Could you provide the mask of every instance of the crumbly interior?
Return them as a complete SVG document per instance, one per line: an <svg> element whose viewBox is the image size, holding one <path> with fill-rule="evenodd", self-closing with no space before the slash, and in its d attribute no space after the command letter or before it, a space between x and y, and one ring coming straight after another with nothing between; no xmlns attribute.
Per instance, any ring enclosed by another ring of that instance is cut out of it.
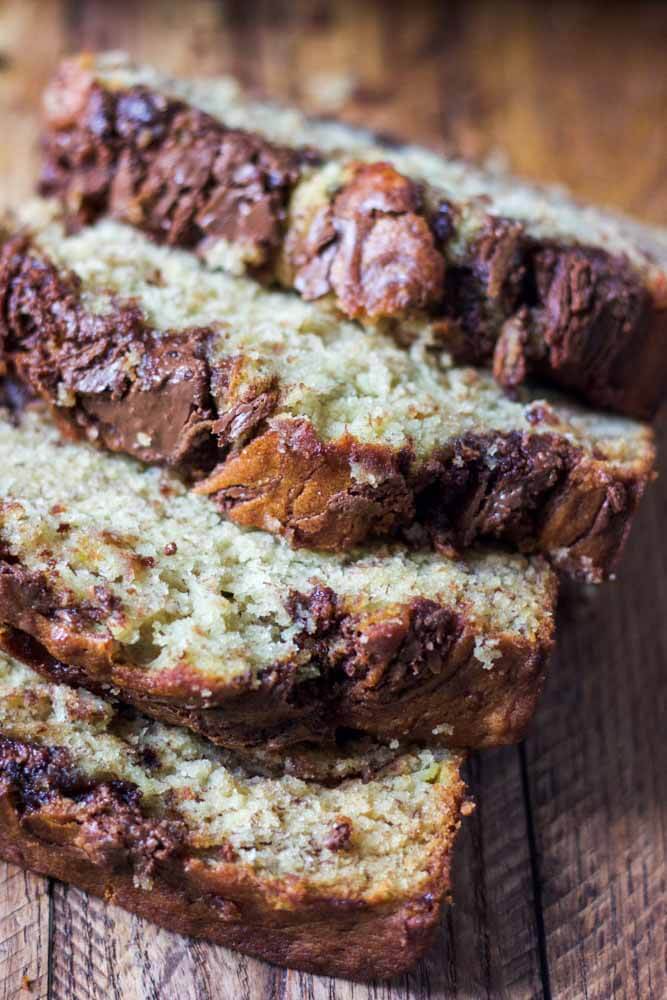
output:
<svg viewBox="0 0 667 1000"><path fill-rule="evenodd" d="M370 781L348 780L331 789L287 776L275 779L252 776L230 763L227 754L184 730L157 723L140 716L125 719L107 702L87 692L47 682L4 654L0 654L0 731L4 736L44 746L61 746L69 751L78 770L91 779L129 781L139 786L147 812L162 817L168 810L186 823L191 847L206 856L213 867L220 863L215 847L232 846L238 864L248 866L258 876L269 879L291 875L305 880L308 887L335 896L360 896L370 901L381 901L402 894L418 894L438 863L451 835L448 828L455 819L451 788L457 780L458 759L444 752L418 751L404 755ZM344 850L326 846L342 817L351 822L351 837Z"/></svg>
<svg viewBox="0 0 667 1000"><path fill-rule="evenodd" d="M451 367L430 353L421 339L406 351L381 334L338 319L333 314L290 293L264 290L255 282L206 269L190 253L159 246L134 229L107 219L72 236L66 236L56 206L37 200L24 209L21 220L33 230L37 245L59 266L73 270L83 282L83 300L90 312L107 313L121 300L135 299L158 332L206 326L214 329L213 358L243 355L245 360L236 390L239 394L257 382L277 377L282 387L279 408L273 419L308 418L325 441L336 441L346 433L363 442L410 448L423 460L461 434L518 431L525 434L558 433L589 453L629 466L642 459L650 434L643 426L627 419L590 413L555 396L525 392L520 402L508 399L489 374L467 367Z"/></svg>
<svg viewBox="0 0 667 1000"><path fill-rule="evenodd" d="M390 161L402 172L425 181L442 191L444 197L466 205L472 219L484 211L519 219L532 236L597 246L612 253L626 256L641 270L657 276L667 268L667 231L639 224L621 215L578 204L561 189L537 187L500 173L481 170L463 162L446 158L419 146L380 146L367 130L329 121L313 121L297 110L251 100L243 95L238 83L229 77L200 80L174 80L147 66L135 66L121 53L107 53L96 58L94 75L111 87L127 87L142 84L186 101L220 119L229 126L259 132L271 140L289 145L311 145L330 155L353 156L357 159ZM489 200L479 206L474 203L480 196Z"/></svg>
<svg viewBox="0 0 667 1000"><path fill-rule="evenodd" d="M359 615L381 612L389 617L413 598L424 597L462 611L479 634L479 656L483 663L501 633L531 638L549 622L554 575L539 561L497 552L474 553L459 561L391 546L339 555L292 549L286 542L266 533L246 530L222 520L212 501L189 492L174 475L121 456L105 454L86 444L64 443L55 429L34 412L25 412L19 426L0 419L0 539L4 548L32 571L44 573L57 592L71 591L73 603L98 602L100 586L112 598L108 615L87 627L112 635L122 648L122 659L158 670L185 663L207 676L229 679L259 670L296 654L295 636L298 629L285 605L291 592L309 593L318 583L333 588L350 612ZM313 669L304 650L299 654L305 675Z"/></svg>

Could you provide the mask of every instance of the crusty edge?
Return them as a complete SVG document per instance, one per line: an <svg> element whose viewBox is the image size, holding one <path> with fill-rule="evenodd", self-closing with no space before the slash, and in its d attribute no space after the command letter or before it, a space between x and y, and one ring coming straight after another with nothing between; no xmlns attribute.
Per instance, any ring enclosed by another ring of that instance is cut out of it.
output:
<svg viewBox="0 0 667 1000"><path fill-rule="evenodd" d="M626 469L610 461L589 456L550 430L530 435L519 432L471 434L452 440L415 470L409 453L381 446L366 446L348 437L325 446L307 421L276 421L195 487L196 491L210 495L237 525L283 533L293 545L337 551L363 542L368 536L409 534L413 524L435 537L463 549L481 539L497 538L527 552L543 552L563 571L587 582L601 582L615 567L646 485L654 478L654 451L651 432L646 429L638 459ZM356 483L351 471L354 464L371 472L369 478L380 486ZM514 506L504 500L513 494ZM508 458L504 468L498 457Z"/></svg>
<svg viewBox="0 0 667 1000"><path fill-rule="evenodd" d="M19 807L20 789L5 779L0 780L0 856L3 860L74 885L172 931L212 941L274 963L311 972L363 980L395 976L413 965L429 947L436 929L442 902L449 896L451 855L466 790L460 777L453 782L437 854L433 861L429 885L417 896L379 905L352 899L312 898L298 880L285 879L282 883L264 884L260 876L238 874L233 864L221 864L215 872L194 856L169 860L154 871L150 887L137 885L130 868L115 869L109 864L95 863L86 851L72 842L79 830L75 823L65 823L46 806L35 814L22 816Z"/></svg>
<svg viewBox="0 0 667 1000"><path fill-rule="evenodd" d="M582 458L569 473L566 488L556 495L546 511L537 545L538 549L548 554L555 567L575 579L590 583L601 583L613 573L620 559L641 500L648 484L656 478L654 445L652 437L646 439L648 447L644 455L629 469L609 473L598 460Z"/></svg>
<svg viewBox="0 0 667 1000"><path fill-rule="evenodd" d="M109 635L89 630L66 594L62 599L42 576L27 572L17 561L0 560L0 621L19 632L4 634L13 654L45 673L59 672L49 658L76 669L73 683L112 688L150 715L193 728L217 743L240 750L260 743L278 752L301 742L332 742L339 727L362 730L381 738L419 739L455 748L491 746L517 741L523 735L542 687L552 641L557 582L552 574L545 590L543 616L535 635L528 639L500 631L486 633L471 620L465 608L418 599L368 617L356 615L330 588L315 587L308 595L284 595L310 611L318 625L303 638L321 672L319 680L301 681L298 668L301 658L264 669L258 686L254 678L243 676L230 683L181 665L162 675L122 659L123 653ZM475 655L477 644L489 644L492 660L489 670ZM66 600L66 615L57 613L62 600ZM301 613L296 605L291 612L298 618Z"/></svg>
<svg viewBox="0 0 667 1000"><path fill-rule="evenodd" d="M613 409L622 414L642 420L651 420L658 413L667 392L667 274L649 285L645 306L635 339L629 344L625 355L619 358L616 365L617 372L624 366L633 373L631 380L606 394L602 389L599 400L593 397L592 402Z"/></svg>
<svg viewBox="0 0 667 1000"><path fill-rule="evenodd" d="M387 644L383 663L378 655L357 679L324 678L322 685L306 685L300 690L284 667L285 683L271 679L255 687L214 691L218 703L210 706L199 695L200 687L213 682L201 676L167 700L135 679L136 666L117 671L111 659L105 672L91 667L84 640L65 636L61 625L49 623L29 609L21 613L5 606L0 576L0 617L7 623L0 628L0 648L50 679L121 697L151 717L190 728L218 744L244 756L258 749L274 755L278 767L287 754L298 771L299 753L315 746L333 746L339 729L360 731L385 740L418 741L454 749L470 749L512 744L522 738L531 719L545 679L549 653L553 642L553 620L548 615L533 643L504 635L490 637L492 662L487 668L475 658L475 636L465 629L453 634L436 669L433 656L423 660L416 645L427 648L431 635L416 636L409 626L393 624L389 633L369 635L368 646ZM412 662L401 666L407 677L392 686L402 649L412 645Z"/></svg>

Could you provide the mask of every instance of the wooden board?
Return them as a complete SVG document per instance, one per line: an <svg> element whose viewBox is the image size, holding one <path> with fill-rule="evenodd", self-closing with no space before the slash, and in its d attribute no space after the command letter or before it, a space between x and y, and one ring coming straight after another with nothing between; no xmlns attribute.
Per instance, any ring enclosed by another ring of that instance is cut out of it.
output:
<svg viewBox="0 0 667 1000"><path fill-rule="evenodd" d="M479 809L465 824L455 860L455 906L444 916L437 943L427 961L402 980L368 987L283 971L217 947L176 937L65 886L0 865L0 1000L18 997L72 1000L443 1000L455 997L656 998L667 996L666 880L667 720L667 555L664 538L667 486L659 484L647 499L617 581L596 591L572 589L563 605L559 649L531 735L524 746L476 756L468 774ZM367 2L181 2L0 0L0 203L7 205L29 192L36 169L36 110L39 93L60 54L80 48L123 48L176 72L234 72L250 87L329 113L481 158L499 157L529 177L569 184L579 195L612 204L659 223L667 223L667 7L657 4L451 4Z"/></svg>

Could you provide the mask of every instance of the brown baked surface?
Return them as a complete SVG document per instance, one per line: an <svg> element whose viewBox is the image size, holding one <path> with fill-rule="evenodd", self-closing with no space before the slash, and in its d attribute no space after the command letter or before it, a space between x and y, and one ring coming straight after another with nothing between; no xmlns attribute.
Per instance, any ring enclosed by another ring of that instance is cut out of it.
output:
<svg viewBox="0 0 667 1000"><path fill-rule="evenodd" d="M550 628L535 650L507 641L499 643L492 669L484 670L473 656L469 637L454 638L433 626L420 635L399 626L383 637L389 647L360 678L326 677L323 682L299 685L294 678L295 664L280 664L285 678L282 685L268 672L253 690L215 689L217 704L209 708L197 694L201 681L184 676L178 689L153 693L137 665L113 661L100 665L93 643L57 625L57 613L20 607L12 573L0 563L0 617L9 624L0 628L0 648L50 679L106 694L112 692L152 718L186 727L247 759L258 760L271 772L280 767L307 779L312 773L311 753L318 748L333 749L344 734L371 734L387 746L394 740L421 742L458 749L478 749L516 743L525 735L544 683L552 641ZM445 619L445 608L434 614ZM201 702L188 707L187 700Z"/></svg>
<svg viewBox="0 0 667 1000"><path fill-rule="evenodd" d="M404 756L363 780L349 779L328 790L290 778L255 778L190 736L182 737L177 730L118 714L101 699L45 682L0 656L0 858L70 883L179 933L205 938L275 963L314 972L363 979L396 975L412 965L430 944L443 900L448 897L451 854L461 812L468 812L457 758L423 751ZM409 880L392 871L392 847L382 845L383 830L412 872Z"/></svg>
<svg viewBox="0 0 667 1000"><path fill-rule="evenodd" d="M336 125L329 140L324 129L296 116L293 136L283 127L278 141L266 134L230 127L227 116L260 126L271 119L269 108L237 96L219 101L185 82L172 81L147 68L86 56L65 62L47 94L42 191L62 199L74 224L89 223L106 213L137 226L159 241L196 251L219 264L294 288L306 299L330 303L348 317L387 326L402 339L418 321L457 362L490 364L500 384L512 388L531 376L546 377L597 405L642 418L654 414L667 384L667 240L660 259L644 251L652 239L637 226L630 260L623 245L614 246L614 216L603 217L600 233L586 211L563 200L563 215L574 215L570 237L542 223L539 193L521 202L522 185L517 181L516 217L504 216L494 199L499 182L490 175L473 198L464 186L438 187L427 175L434 157L424 151L427 177L420 175L419 150L382 149L362 132ZM314 149L322 135L332 148ZM400 172L402 154L411 173Z"/></svg>
<svg viewBox="0 0 667 1000"><path fill-rule="evenodd" d="M653 465L651 434L643 425L597 415L531 392L511 402L484 373L458 366L441 372L431 357L397 349L381 335L319 317L313 308L281 292L260 292L251 282L208 272L187 255L158 247L126 227L106 221L78 236L65 236L56 212L38 204L35 232L5 239L0 256L0 325L6 366L50 405L64 430L106 448L177 468L238 524L283 534L296 546L342 551L376 537L468 547L481 539L499 540L523 550L547 553L561 570L591 581L600 581L614 566ZM118 260L134 263L133 273L119 269ZM272 323L276 332L267 344L265 331Z"/></svg>

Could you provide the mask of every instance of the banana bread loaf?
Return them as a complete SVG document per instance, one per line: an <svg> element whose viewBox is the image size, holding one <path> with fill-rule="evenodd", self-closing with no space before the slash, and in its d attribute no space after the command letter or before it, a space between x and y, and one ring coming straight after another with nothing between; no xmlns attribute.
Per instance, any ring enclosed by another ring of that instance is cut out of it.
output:
<svg viewBox="0 0 667 1000"><path fill-rule="evenodd" d="M177 81L112 54L66 61L47 94L42 191L62 198L73 221L90 222L106 212L140 227L160 241L196 250L212 265L274 280L349 317L376 324L403 340L423 337L460 362L492 363L498 381L511 388L533 373L574 390L593 403L635 416L650 417L661 400L667 381L667 235L613 215L578 206L565 196L484 172L415 147L379 143L370 133L338 124L310 121L298 112L246 99L232 80Z"/></svg>
<svg viewBox="0 0 667 1000"><path fill-rule="evenodd" d="M285 535L296 546L342 551L373 537L399 537L416 545L428 540L462 549L481 539L497 539L526 551L546 552L559 568L592 582L602 578L614 565L654 462L651 432L644 425L579 409L560 400L524 392L510 401L486 373L467 367L441 368L420 343L405 351L378 333L336 318L286 292L262 290L255 282L208 271L191 254L158 245L131 228L108 219L67 237L55 206L39 201L22 212L23 229L0 247L0 334L5 365L51 405L62 426L105 448L175 467L199 485L235 523Z"/></svg>
<svg viewBox="0 0 667 1000"><path fill-rule="evenodd" d="M448 891L451 853L461 811L469 811L459 773L459 758L444 751L422 750L404 754L366 779L347 779L330 788L291 777L267 778L248 771L225 752L183 730L157 723L86 692L44 681L17 662L0 653L0 858L71 883L177 932L207 938L279 964L325 974L364 978L394 975L412 964L426 950Z"/></svg>
<svg viewBox="0 0 667 1000"><path fill-rule="evenodd" d="M555 579L544 561L500 552L471 552L463 561L439 554L386 547L335 555L295 550L270 534L250 531L221 520L211 500L189 492L173 474L79 444L63 444L54 428L29 409L14 423L0 420L0 620L15 629L13 651L47 674L98 690L108 689L154 716L191 727L228 748L280 751L295 745L334 742L341 729L360 730L391 741L409 739L455 747L495 745L519 739L534 709L552 639Z"/></svg>

